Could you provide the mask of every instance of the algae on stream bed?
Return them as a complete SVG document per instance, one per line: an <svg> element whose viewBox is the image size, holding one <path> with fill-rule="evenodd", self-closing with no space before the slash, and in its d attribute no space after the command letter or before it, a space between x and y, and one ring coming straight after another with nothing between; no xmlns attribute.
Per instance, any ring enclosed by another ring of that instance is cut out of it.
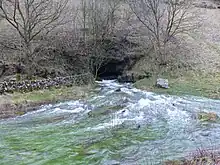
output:
<svg viewBox="0 0 220 165"><path fill-rule="evenodd" d="M42 106L39 110L11 119L0 120L0 156L2 165L13 165L16 161L16 165L28 164L51 165L71 164L76 165L84 164L95 165L103 165L118 164L122 165L137 164L145 165L150 164L162 164L167 160L176 160L181 159L201 147L208 148L215 146L220 146L220 125L218 122L204 123L193 117L194 114L198 114L202 110L220 115L219 109L220 105L220 101L190 96L186 97L182 97L163 95L142 91L134 88L129 84L119 84L113 81L99 82L99 86L94 93L83 100L73 101L69 101L52 105L48 105ZM120 92L114 92L120 87ZM91 117L90 113L95 114Z"/></svg>

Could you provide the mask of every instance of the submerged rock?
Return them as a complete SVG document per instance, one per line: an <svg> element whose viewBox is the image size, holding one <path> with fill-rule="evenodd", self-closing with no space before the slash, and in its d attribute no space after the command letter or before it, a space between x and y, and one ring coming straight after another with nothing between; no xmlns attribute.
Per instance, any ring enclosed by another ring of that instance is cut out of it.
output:
<svg viewBox="0 0 220 165"><path fill-rule="evenodd" d="M162 88L168 89L169 87L168 79L166 79L158 78L156 84L157 87Z"/></svg>
<svg viewBox="0 0 220 165"><path fill-rule="evenodd" d="M121 89L119 88L114 91L116 92L121 92Z"/></svg>
<svg viewBox="0 0 220 165"><path fill-rule="evenodd" d="M209 136L210 134L210 132L201 132L200 135L205 136Z"/></svg>
<svg viewBox="0 0 220 165"><path fill-rule="evenodd" d="M197 113L199 114L197 115L199 120L205 122L207 121L212 122L216 122L219 118L219 117L216 113L212 112L199 112L201 113Z"/></svg>

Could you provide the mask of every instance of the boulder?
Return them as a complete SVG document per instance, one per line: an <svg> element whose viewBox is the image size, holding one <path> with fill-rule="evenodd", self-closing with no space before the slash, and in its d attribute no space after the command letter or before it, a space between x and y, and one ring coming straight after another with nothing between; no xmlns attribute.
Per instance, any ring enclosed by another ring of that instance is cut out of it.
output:
<svg viewBox="0 0 220 165"><path fill-rule="evenodd" d="M169 87L168 79L166 79L158 78L156 84L157 87L162 88L168 89Z"/></svg>
<svg viewBox="0 0 220 165"><path fill-rule="evenodd" d="M121 92L121 89L119 88L114 91L116 92Z"/></svg>

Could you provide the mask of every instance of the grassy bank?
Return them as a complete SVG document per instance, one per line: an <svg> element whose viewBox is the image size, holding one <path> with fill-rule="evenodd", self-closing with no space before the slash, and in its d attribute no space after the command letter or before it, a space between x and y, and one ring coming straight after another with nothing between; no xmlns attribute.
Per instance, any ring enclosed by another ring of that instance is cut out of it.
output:
<svg viewBox="0 0 220 165"><path fill-rule="evenodd" d="M53 102L66 100L73 99L81 99L87 96L89 91L91 90L92 86L75 86L73 87L62 87L57 89L55 88L44 90L35 91L26 93L15 93L12 95L12 99L13 103L18 104L25 103L40 102L49 101Z"/></svg>
<svg viewBox="0 0 220 165"><path fill-rule="evenodd" d="M27 112L35 110L38 107L43 104L55 103L60 101L75 100L86 98L89 94L92 91L93 87L92 85L89 85L85 86L81 86L65 87L57 88L59 89L54 88L43 90L36 91L25 93L17 93L2 95L0 95L0 118L4 118L13 117L27 113Z"/></svg>
<svg viewBox="0 0 220 165"><path fill-rule="evenodd" d="M169 84L170 88L168 89L162 89L155 87L155 83L157 78L157 76L153 76L150 78L141 80L135 83L134 86L140 89L141 89L154 92L163 94L178 95L191 95L205 97L216 99L220 99L220 83L219 85L220 79L220 73L207 73L203 72L187 71L189 72L185 72L178 75L164 74L159 77L164 78L165 78L169 80Z"/></svg>

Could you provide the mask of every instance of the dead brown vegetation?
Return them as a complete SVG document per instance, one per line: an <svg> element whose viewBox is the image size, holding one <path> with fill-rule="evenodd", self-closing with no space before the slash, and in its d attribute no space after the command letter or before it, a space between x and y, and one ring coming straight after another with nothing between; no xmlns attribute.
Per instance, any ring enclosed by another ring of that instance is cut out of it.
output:
<svg viewBox="0 0 220 165"><path fill-rule="evenodd" d="M140 1L132 0L127 1L115 0L107 1L109 0L81 0L75 5L69 0L63 0L59 1L51 0L27 0L23 1L15 0L7 0L2 2L0 9L2 18L8 23L6 24L14 30L14 38L10 35L1 35L3 39L0 43L3 54L10 54L10 56L5 55L4 57L26 65L26 70L30 76L33 74L43 75L56 72L56 75L60 76L66 73L71 74L81 72L92 72L97 78L100 69L113 59L108 53L115 41L120 40L128 41L141 45L139 50L128 50L126 53L131 55L140 54L140 50L149 55L146 50L152 51L149 48L153 46L155 53L153 57L156 65L166 65L169 60L168 56L169 42L179 34L187 31L192 28L188 14L188 10L190 5L187 0L180 4L175 0L164 1L160 0L153 1L149 0ZM144 27L145 34L138 33L141 26ZM141 41L147 43L142 45Z"/></svg>

